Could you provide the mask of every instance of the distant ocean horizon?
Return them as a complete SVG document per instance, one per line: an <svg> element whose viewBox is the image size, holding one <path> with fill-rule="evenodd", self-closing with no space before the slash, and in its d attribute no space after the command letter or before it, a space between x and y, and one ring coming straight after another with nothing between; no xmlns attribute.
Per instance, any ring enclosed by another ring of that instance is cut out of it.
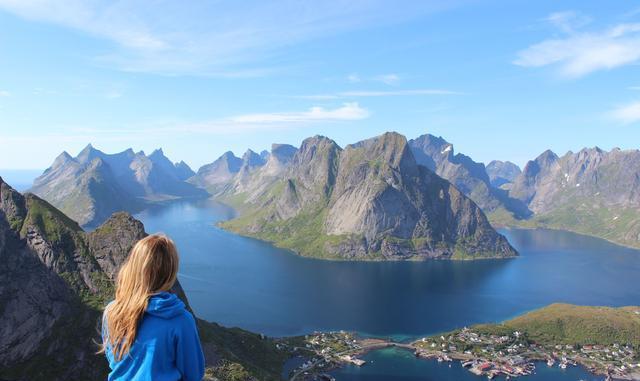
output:
<svg viewBox="0 0 640 381"><path fill-rule="evenodd" d="M33 184L33 180L42 174L44 170L38 169L0 169L0 176L5 182L18 191L22 192L30 188Z"/></svg>

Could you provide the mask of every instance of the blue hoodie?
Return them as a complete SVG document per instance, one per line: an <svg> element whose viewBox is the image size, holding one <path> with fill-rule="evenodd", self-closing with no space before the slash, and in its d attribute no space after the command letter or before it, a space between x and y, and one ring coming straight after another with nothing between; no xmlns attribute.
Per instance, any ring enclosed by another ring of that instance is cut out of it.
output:
<svg viewBox="0 0 640 381"><path fill-rule="evenodd" d="M200 381L204 374L204 358L194 318L190 312L186 310L184 303L174 294L166 292L161 292L150 297L147 308L139 325L134 344L130 347L130 352L119 361L115 360L111 347L107 346L106 354L111 370L107 380L112 381L128 380L133 381L151 380L156 381ZM102 336L104 342L108 334L106 325L103 320Z"/></svg>

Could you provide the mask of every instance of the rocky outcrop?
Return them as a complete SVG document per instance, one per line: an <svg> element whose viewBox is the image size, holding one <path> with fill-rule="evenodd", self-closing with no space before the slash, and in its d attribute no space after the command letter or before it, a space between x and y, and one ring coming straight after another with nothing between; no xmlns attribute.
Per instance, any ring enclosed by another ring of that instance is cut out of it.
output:
<svg viewBox="0 0 640 381"><path fill-rule="evenodd" d="M517 165L511 162L507 161L494 160L489 163L486 167L486 171L489 176L492 186L498 188L508 188L513 182L520 174L521 170Z"/></svg>
<svg viewBox="0 0 640 381"><path fill-rule="evenodd" d="M440 178L427 168L418 164L405 138L397 133L389 133L348 146L343 150L332 140L319 136L306 139L293 157L283 177L250 201L252 212L245 213L237 219L222 225L228 228L246 234L273 241L279 245L293 249L304 255L337 258L376 259L509 257L517 254L504 237L495 232L478 206L445 180Z"/></svg>
<svg viewBox="0 0 640 381"><path fill-rule="evenodd" d="M143 224L134 218L129 214L125 212L118 212L99 227L86 235L86 241L88 250L99 265L101 271L105 273L109 279L114 279L120 266L123 264L134 243L146 236Z"/></svg>
<svg viewBox="0 0 640 381"><path fill-rule="evenodd" d="M239 171L242 165L242 159L237 157L230 151L223 154L220 158L209 164L203 166L198 170L196 175L190 181L200 186L215 190L216 186L228 184Z"/></svg>
<svg viewBox="0 0 640 381"><path fill-rule="evenodd" d="M45 201L32 194L23 195L15 191L0 178L0 328L0 379L25 380L104 380L108 371L104 355L96 355L99 339L99 324L103 308L107 301L113 298L113 282L118 269L124 263L132 246L146 235L143 225L127 213L116 213L97 229L89 233L84 232L75 222ZM285 361L287 353L276 350L273 342L258 335L238 329L231 329L197 319L208 366L216 367L222 363L237 363L250 374L265 379L278 379L280 370L278 360ZM177 281L173 291L189 305L184 292Z"/></svg>
<svg viewBox="0 0 640 381"><path fill-rule="evenodd" d="M440 137L426 134L409 141L410 146L418 164L423 165L450 182L464 194L474 201L487 213L504 211L519 219L531 214L519 200L511 199L506 192L492 184L484 164L475 162L469 157L459 153L455 154L453 145Z"/></svg>
<svg viewBox="0 0 640 381"><path fill-rule="evenodd" d="M173 164L166 157L160 149L147 156L142 152L134 153L131 149L115 154L106 154L89 145L74 158L64 152L56 158L52 166L36 179L30 191L48 201L83 226L96 226L104 221L115 211L137 211L150 202L162 201L170 199L200 197L207 196L206 192L184 181L187 177L191 177L193 172L185 163Z"/></svg>
<svg viewBox="0 0 640 381"><path fill-rule="evenodd" d="M88 249L86 235L78 225L46 202L31 194L23 196L14 190L0 179L0 297L0 324L4 332L0 337L0 378L39 380L86 379L102 379L106 371L106 364L94 354L97 348L91 339L95 337L97 324L100 314L96 307L102 306L112 287L97 261Z"/></svg>
<svg viewBox="0 0 640 381"><path fill-rule="evenodd" d="M527 163L522 173L514 180L510 193L511 197L517 198L524 202L535 214L529 223L535 225L569 230L601 237L629 246L640 247L640 183L640 151L614 149L608 152L596 147L583 149L577 153L569 152L561 157L549 150Z"/></svg>

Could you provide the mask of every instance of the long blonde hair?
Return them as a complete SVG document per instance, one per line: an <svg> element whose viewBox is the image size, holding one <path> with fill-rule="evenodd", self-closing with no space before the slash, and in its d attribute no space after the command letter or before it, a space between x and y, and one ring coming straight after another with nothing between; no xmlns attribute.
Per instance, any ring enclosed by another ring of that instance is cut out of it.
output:
<svg viewBox="0 0 640 381"><path fill-rule="evenodd" d="M176 246L166 235L149 235L136 243L132 249L128 258L119 271L116 282L115 300L107 307L102 325L106 324L106 336L103 340L102 352L106 351L108 345L113 352L114 357L119 361L128 353L135 340L139 324L147 307L150 296L160 292L170 290L176 281L179 262Z"/></svg>

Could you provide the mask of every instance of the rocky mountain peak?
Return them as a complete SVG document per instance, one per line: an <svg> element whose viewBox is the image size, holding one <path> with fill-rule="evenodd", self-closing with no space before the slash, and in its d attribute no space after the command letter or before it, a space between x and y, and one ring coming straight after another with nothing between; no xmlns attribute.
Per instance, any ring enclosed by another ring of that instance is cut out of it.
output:
<svg viewBox="0 0 640 381"><path fill-rule="evenodd" d="M535 160L541 167L547 167L558 161L559 157L553 151L549 150L545 150L543 153L538 156Z"/></svg>
<svg viewBox="0 0 640 381"><path fill-rule="evenodd" d="M336 142L326 137L317 135L313 137L305 139L293 157L291 161L288 177L295 180L297 186L304 189L297 189L298 197L305 202L311 201L315 202L324 197L328 197L334 183L337 170L338 160L341 149Z"/></svg>
<svg viewBox="0 0 640 381"><path fill-rule="evenodd" d="M248 167L253 167L260 166L264 164L264 162L263 158L252 150L250 149L249 149L244 153L242 158L243 166Z"/></svg>
<svg viewBox="0 0 640 381"><path fill-rule="evenodd" d="M178 178L183 181L188 179L195 175L195 173L187 163L183 161L174 164Z"/></svg>
<svg viewBox="0 0 640 381"><path fill-rule="evenodd" d="M76 157L77 162L85 163L90 161L96 157L101 156L102 152L94 148L92 144L90 143L82 149Z"/></svg>
<svg viewBox="0 0 640 381"><path fill-rule="evenodd" d="M297 150L297 148L291 145L287 144L276 144L272 144L270 157L275 159L283 164L287 164L293 157Z"/></svg>
<svg viewBox="0 0 640 381"><path fill-rule="evenodd" d="M64 151L58 156L57 156L53 163L51 167L53 169L58 168L66 164L70 161L74 160L72 156L70 155L65 151Z"/></svg>
<svg viewBox="0 0 640 381"><path fill-rule="evenodd" d="M511 162L507 161L493 160L486 167L486 171L489 176L492 186L496 187L500 187L506 184L513 182L521 172L521 169L515 164Z"/></svg>
<svg viewBox="0 0 640 381"><path fill-rule="evenodd" d="M163 157L166 158L166 156L165 156L162 148L158 148L154 150L149 156L150 159L159 158Z"/></svg>
<svg viewBox="0 0 640 381"><path fill-rule="evenodd" d="M365 159L371 163L377 165L383 164L393 169L402 169L406 175L412 175L416 170L417 165L414 156L409 147L406 137L396 132L387 132L380 136L364 140L355 144L346 147L344 151L351 150L360 150Z"/></svg>

